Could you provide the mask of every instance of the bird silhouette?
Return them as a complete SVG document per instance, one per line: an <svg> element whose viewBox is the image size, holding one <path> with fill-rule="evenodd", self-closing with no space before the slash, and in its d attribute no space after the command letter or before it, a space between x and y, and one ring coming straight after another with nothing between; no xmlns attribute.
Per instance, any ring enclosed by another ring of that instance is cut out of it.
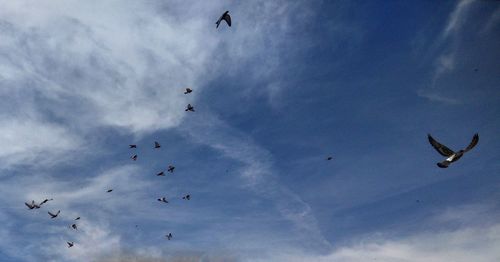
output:
<svg viewBox="0 0 500 262"><path fill-rule="evenodd" d="M76 217L78 218L75 218L75 220L80 220L80 217Z"/></svg>
<svg viewBox="0 0 500 262"><path fill-rule="evenodd" d="M133 149L131 148L137 148L137 145L133 144L130 144L132 145L129 145L129 148Z"/></svg>
<svg viewBox="0 0 500 262"><path fill-rule="evenodd" d="M72 228L75 230L79 230L77 228L77 225L76 224L72 224L71 227Z"/></svg>
<svg viewBox="0 0 500 262"><path fill-rule="evenodd" d="M226 22L230 28L231 26L231 18L229 14L229 11L225 11L220 17L217 21L216 24L217 25L216 28L218 28L222 20L226 21Z"/></svg>
<svg viewBox="0 0 500 262"><path fill-rule="evenodd" d="M333 159L333 157L332 156L328 156L326 159L327 161L328 159L328 161Z"/></svg>
<svg viewBox="0 0 500 262"><path fill-rule="evenodd" d="M30 210L32 209L36 209L40 208L40 205L37 205L33 199L31 203L29 203L25 202L25 204Z"/></svg>
<svg viewBox="0 0 500 262"><path fill-rule="evenodd" d="M44 200L39 204L42 205L48 202L48 201L52 201L54 199L46 199Z"/></svg>
<svg viewBox="0 0 500 262"><path fill-rule="evenodd" d="M165 176L164 172L162 172L164 171L160 172L156 175L159 176Z"/></svg>
<svg viewBox="0 0 500 262"><path fill-rule="evenodd" d="M136 161L138 157L137 155L134 155L130 158L134 161Z"/></svg>
<svg viewBox="0 0 500 262"><path fill-rule="evenodd" d="M175 168L175 166L171 165L170 166L169 164L168 169L167 171L171 173L173 173Z"/></svg>
<svg viewBox="0 0 500 262"><path fill-rule="evenodd" d="M185 200L190 200L190 195L188 194L185 196L181 198Z"/></svg>
<svg viewBox="0 0 500 262"><path fill-rule="evenodd" d="M68 248L70 248L74 246L74 242L67 242L68 246Z"/></svg>
<svg viewBox="0 0 500 262"><path fill-rule="evenodd" d="M168 203L168 199L167 201L166 197L164 197L156 199L161 202Z"/></svg>
<svg viewBox="0 0 500 262"><path fill-rule="evenodd" d="M109 189L108 191L107 189L107 193L109 193L113 191L113 189Z"/></svg>
<svg viewBox="0 0 500 262"><path fill-rule="evenodd" d="M444 161L437 163L438 167L442 168L446 168L452 163L458 160L467 152L476 146L479 140L479 136L476 132L473 137L469 145L464 149L460 150L456 152L450 149L444 145L435 140L429 133L428 135L428 139L431 145L443 156L447 157Z"/></svg>
<svg viewBox="0 0 500 262"><path fill-rule="evenodd" d="M171 240L173 237L171 233L170 233L166 235L166 238L169 240Z"/></svg>
<svg viewBox="0 0 500 262"><path fill-rule="evenodd" d="M161 147L161 146L156 140L154 143L154 148L156 149Z"/></svg>
<svg viewBox="0 0 500 262"><path fill-rule="evenodd" d="M59 210L54 214L49 211L48 213L51 217L51 219L57 218L56 217L60 214L60 210Z"/></svg>
<svg viewBox="0 0 500 262"><path fill-rule="evenodd" d="M186 88L186 92L185 90L184 94L188 94L192 92L193 90L189 88Z"/></svg>
<svg viewBox="0 0 500 262"><path fill-rule="evenodd" d="M194 107L190 104L188 104L185 110L187 112L188 111L195 112Z"/></svg>

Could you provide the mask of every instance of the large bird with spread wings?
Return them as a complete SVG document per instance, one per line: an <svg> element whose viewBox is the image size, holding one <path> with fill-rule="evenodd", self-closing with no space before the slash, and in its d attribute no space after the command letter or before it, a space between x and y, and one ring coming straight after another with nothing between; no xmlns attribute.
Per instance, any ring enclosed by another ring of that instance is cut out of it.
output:
<svg viewBox="0 0 500 262"><path fill-rule="evenodd" d="M461 158L464 154L476 146L479 140L479 136L477 133L473 136L472 140L468 146L464 149L460 150L456 152L450 149L444 145L435 140L429 133L428 135L428 139L431 145L443 156L447 157L444 161L437 163L438 167L442 168L446 168L452 163L456 161Z"/></svg>

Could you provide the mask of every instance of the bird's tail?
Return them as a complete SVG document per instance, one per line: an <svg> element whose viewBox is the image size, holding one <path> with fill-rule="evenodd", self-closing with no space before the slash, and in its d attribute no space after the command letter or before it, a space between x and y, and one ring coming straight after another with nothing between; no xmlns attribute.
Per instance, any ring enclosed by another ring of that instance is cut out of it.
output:
<svg viewBox="0 0 500 262"><path fill-rule="evenodd" d="M449 166L450 162L445 160L446 161L444 161L437 163L437 166L441 168L447 168Z"/></svg>

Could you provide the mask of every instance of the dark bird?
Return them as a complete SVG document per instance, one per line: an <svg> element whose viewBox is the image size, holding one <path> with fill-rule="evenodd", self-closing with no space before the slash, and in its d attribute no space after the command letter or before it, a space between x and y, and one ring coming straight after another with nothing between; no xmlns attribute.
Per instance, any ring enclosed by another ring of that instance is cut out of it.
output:
<svg viewBox="0 0 500 262"><path fill-rule="evenodd" d="M165 176L164 172L162 172L164 171L160 172L156 175L159 176Z"/></svg>
<svg viewBox="0 0 500 262"><path fill-rule="evenodd" d="M25 202L25 204L30 210L32 209L36 209L40 208L40 205L37 205L33 199L31 203L29 203Z"/></svg>
<svg viewBox="0 0 500 262"><path fill-rule="evenodd" d="M169 164L168 169L167 171L171 173L173 173L175 168L175 166L170 165Z"/></svg>
<svg viewBox="0 0 500 262"><path fill-rule="evenodd" d="M326 159L327 161L328 159L328 161L333 159L333 157L332 156L328 156Z"/></svg>
<svg viewBox="0 0 500 262"><path fill-rule="evenodd" d="M136 161L138 156L136 155L134 155L130 158L134 161Z"/></svg>
<svg viewBox="0 0 500 262"><path fill-rule="evenodd" d="M107 189L107 193L109 193L113 191L113 189L109 189L108 191Z"/></svg>
<svg viewBox="0 0 500 262"><path fill-rule="evenodd" d="M72 224L71 227L72 228L76 230L77 230L77 225L76 224Z"/></svg>
<svg viewBox="0 0 500 262"><path fill-rule="evenodd" d="M185 90L184 94L188 94L192 92L193 90L189 88L186 88L186 92Z"/></svg>
<svg viewBox="0 0 500 262"><path fill-rule="evenodd" d="M42 205L48 202L48 201L52 201L54 199L46 199L44 200L39 204Z"/></svg>
<svg viewBox="0 0 500 262"><path fill-rule="evenodd" d="M187 112L188 111L195 112L194 107L190 104L188 104L185 110Z"/></svg>
<svg viewBox="0 0 500 262"><path fill-rule="evenodd" d="M190 195L188 194L185 196L181 198L185 200L190 200Z"/></svg>
<svg viewBox="0 0 500 262"><path fill-rule="evenodd" d="M172 235L171 233L170 233L166 235L166 238L169 240L171 240L173 236Z"/></svg>
<svg viewBox="0 0 500 262"><path fill-rule="evenodd" d="M226 21L226 22L230 28L231 26L231 18L229 14L229 11L225 11L227 12L224 12L218 20L217 19L216 26L217 24L216 28L218 28L222 20Z"/></svg>
<svg viewBox="0 0 500 262"><path fill-rule="evenodd" d="M161 202L168 203L168 199L167 201L166 197L164 197L156 199Z"/></svg>
<svg viewBox="0 0 500 262"><path fill-rule="evenodd" d="M137 148L137 145L133 144L129 145L129 148Z"/></svg>
<svg viewBox="0 0 500 262"><path fill-rule="evenodd" d="M156 148L156 149L161 147L159 143L156 141L154 143L154 148Z"/></svg>
<svg viewBox="0 0 500 262"><path fill-rule="evenodd" d="M60 214L60 210L58 210L56 214L54 214L49 211L48 213L51 217L51 219L55 218Z"/></svg>
<svg viewBox="0 0 500 262"><path fill-rule="evenodd" d="M74 246L74 242L67 242L68 246L68 248L70 248Z"/></svg>
<svg viewBox="0 0 500 262"><path fill-rule="evenodd" d="M74 220L80 220L80 217L78 217Z"/></svg>
<svg viewBox="0 0 500 262"><path fill-rule="evenodd" d="M431 145L443 156L448 157L444 161L437 163L438 167L442 168L446 168L452 163L456 161L461 158L464 154L466 152L470 150L475 147L479 140L479 136L477 133L473 136L472 140L468 146L464 149L460 150L457 152L455 152L447 147L445 145L441 144L434 139L432 137L429 133L428 135L428 139Z"/></svg>

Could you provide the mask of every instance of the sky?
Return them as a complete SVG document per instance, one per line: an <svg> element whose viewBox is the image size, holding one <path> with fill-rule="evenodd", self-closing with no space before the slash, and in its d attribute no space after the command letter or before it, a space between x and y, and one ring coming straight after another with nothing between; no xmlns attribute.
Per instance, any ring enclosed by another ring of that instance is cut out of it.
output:
<svg viewBox="0 0 500 262"><path fill-rule="evenodd" d="M148 1L0 0L0 225L0 261L191 262L257 262L264 261L321 262L386 261L390 262L455 261L491 262L500 260L500 158L497 151L500 146L500 2L484 0L436 1L298 1L265 0L239 1ZM466 147L475 132L481 137L477 146L445 170L435 165L444 159L427 142L427 133L456 151ZM215 27L215 21L227 9L232 18L232 26ZM23 202L54 198L39 209L28 210ZM155 175L170 165L176 169L162 178ZM59 217L51 220L47 212L61 210ZM187 103L194 105L196 112L184 112ZM79 217L77 231L68 227ZM167 205L156 200L163 196L170 200ZM188 87L194 90L189 95L182 92ZM154 140L163 146L154 150ZM165 237L170 231L174 237L169 241ZM128 144L137 144L137 149L129 149ZM190 201L181 198L190 193ZM68 249L67 241L76 243Z"/></svg>

